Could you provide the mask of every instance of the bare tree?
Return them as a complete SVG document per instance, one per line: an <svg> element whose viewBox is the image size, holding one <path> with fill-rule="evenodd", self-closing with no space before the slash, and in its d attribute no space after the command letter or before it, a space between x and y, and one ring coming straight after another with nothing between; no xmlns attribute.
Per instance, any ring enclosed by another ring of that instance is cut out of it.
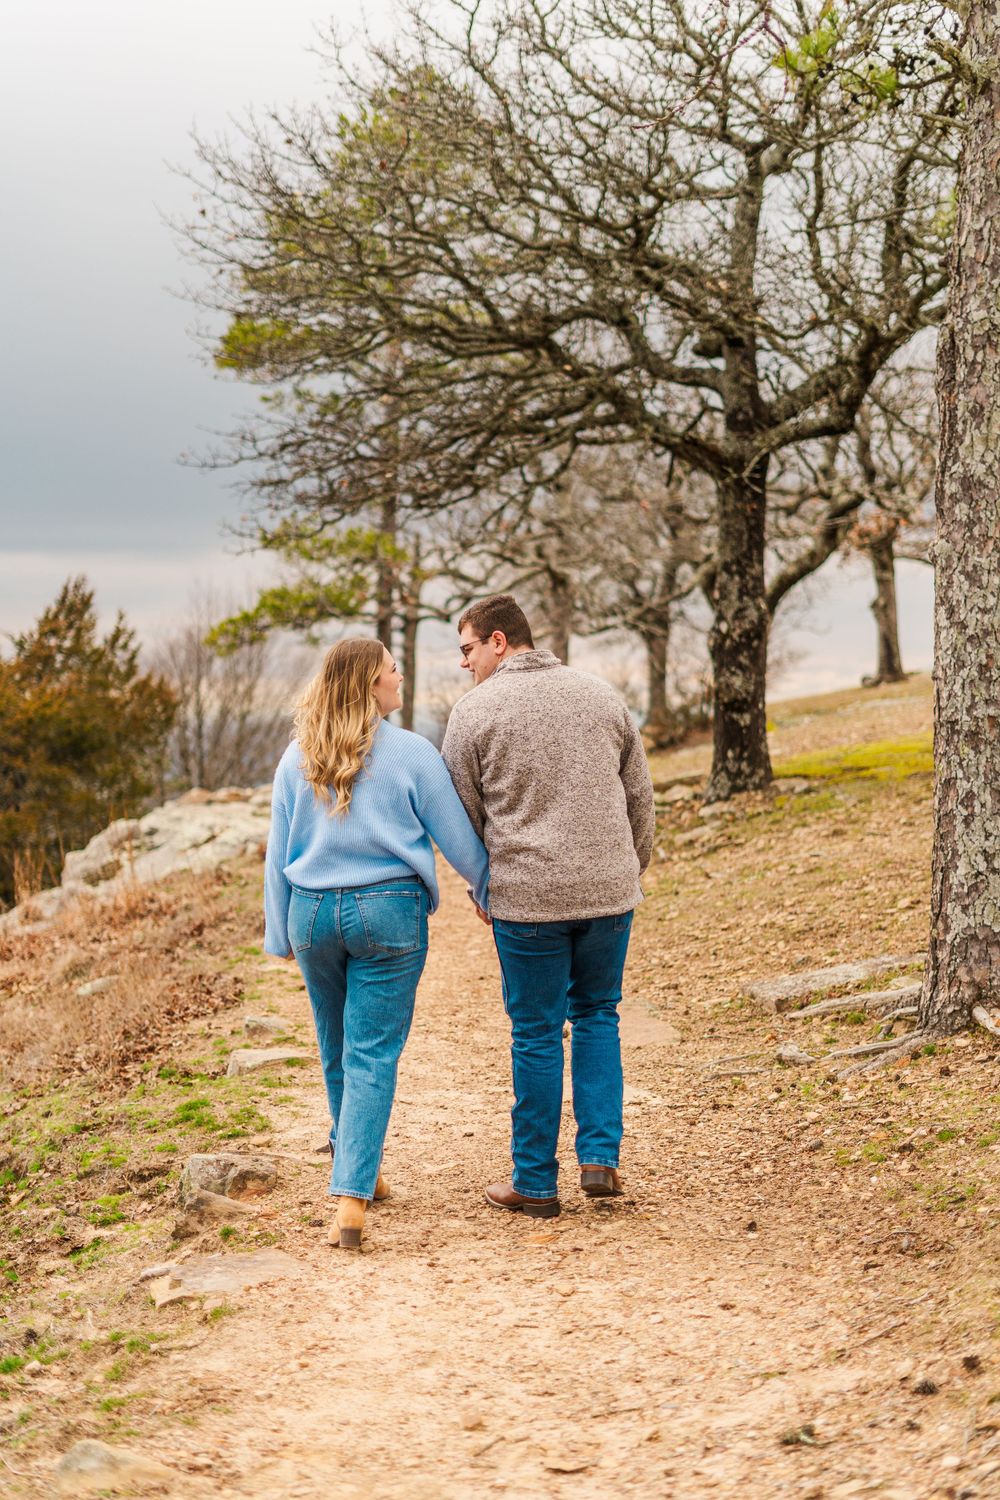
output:
<svg viewBox="0 0 1000 1500"><path fill-rule="evenodd" d="M864 0L841 16L828 7L811 19L793 0L737 0L716 12L679 0L526 0L485 11L453 0L454 31L415 17L410 43L378 56L375 85L344 74L352 113L280 120L280 146L258 130L246 155L207 147L206 222L191 237L221 274L218 304L244 320L249 343L261 343L261 328L307 328L292 377L336 392L336 403L280 420L249 450L294 477L304 445L323 457L316 470L373 497L391 487L405 506L449 505L548 455L554 475L578 446L641 442L707 476L717 494L716 560L710 585L716 716L712 800L768 781L764 693L768 623L765 570L768 480L776 457L792 446L848 432L877 370L941 312L954 105L953 73L932 51L948 21L938 6ZM402 415L406 436L389 457L381 439Z"/></svg>
<svg viewBox="0 0 1000 1500"><path fill-rule="evenodd" d="M207 589L195 590L183 622L160 642L153 654L154 664L177 696L178 710L169 746L169 779L177 789L196 787L213 790L226 785L250 785L267 781L290 736L293 691L305 675L306 665L302 653L291 653L272 639L261 639L241 645L223 656L206 642L225 606Z"/></svg>

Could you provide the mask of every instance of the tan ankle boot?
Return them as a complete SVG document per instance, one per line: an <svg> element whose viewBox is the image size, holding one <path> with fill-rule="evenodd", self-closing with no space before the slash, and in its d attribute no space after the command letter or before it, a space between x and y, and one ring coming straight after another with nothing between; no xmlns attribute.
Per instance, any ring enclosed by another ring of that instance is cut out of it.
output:
<svg viewBox="0 0 1000 1500"><path fill-rule="evenodd" d="M380 1202L388 1199L391 1195L389 1186L380 1170L373 1194L373 1201Z"/></svg>
<svg viewBox="0 0 1000 1500"><path fill-rule="evenodd" d="M367 1204L366 1200L341 1196L338 1201L336 1220L329 1237L332 1245L339 1248L356 1250L360 1249L364 1221Z"/></svg>

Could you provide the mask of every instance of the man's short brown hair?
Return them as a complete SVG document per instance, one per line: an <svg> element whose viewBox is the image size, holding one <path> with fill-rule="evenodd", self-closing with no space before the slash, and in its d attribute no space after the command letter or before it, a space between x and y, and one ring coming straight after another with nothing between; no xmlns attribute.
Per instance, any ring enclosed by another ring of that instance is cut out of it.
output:
<svg viewBox="0 0 1000 1500"><path fill-rule="evenodd" d="M480 638L487 639L496 631L503 632L510 646L534 648L532 633L526 616L511 594L498 594L487 598L472 605L463 613L458 623L459 633L468 625L475 630Z"/></svg>

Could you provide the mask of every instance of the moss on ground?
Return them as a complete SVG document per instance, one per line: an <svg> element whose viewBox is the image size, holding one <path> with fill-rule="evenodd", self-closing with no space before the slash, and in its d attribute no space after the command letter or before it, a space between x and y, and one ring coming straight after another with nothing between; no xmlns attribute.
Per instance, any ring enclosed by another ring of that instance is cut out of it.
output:
<svg viewBox="0 0 1000 1500"><path fill-rule="evenodd" d="M841 746L790 758L775 765L774 772L777 777L800 777L837 783L855 780L897 781L913 775L928 774L933 771L933 752L931 735L905 739L879 741L860 746Z"/></svg>

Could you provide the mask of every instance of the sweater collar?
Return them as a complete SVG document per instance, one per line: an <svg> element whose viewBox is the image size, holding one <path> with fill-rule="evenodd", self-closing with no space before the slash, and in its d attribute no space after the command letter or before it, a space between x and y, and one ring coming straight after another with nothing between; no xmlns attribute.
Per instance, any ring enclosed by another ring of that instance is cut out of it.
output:
<svg viewBox="0 0 1000 1500"><path fill-rule="evenodd" d="M525 652L518 653L501 661L495 672L494 676L503 671L508 672L533 671L558 667L562 665L561 661L550 651L543 649L535 649Z"/></svg>

